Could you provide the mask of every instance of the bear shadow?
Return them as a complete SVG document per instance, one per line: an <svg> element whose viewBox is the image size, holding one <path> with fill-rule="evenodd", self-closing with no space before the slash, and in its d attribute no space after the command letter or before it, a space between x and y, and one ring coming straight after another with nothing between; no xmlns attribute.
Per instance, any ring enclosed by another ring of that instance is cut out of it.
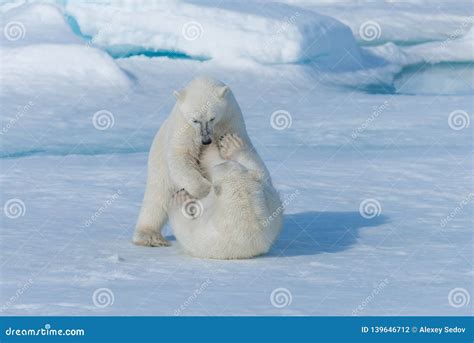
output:
<svg viewBox="0 0 474 343"><path fill-rule="evenodd" d="M346 250L357 243L360 229L366 227L374 227L382 225L390 221L387 216L382 215L369 219L362 217L359 212L318 212L312 211L285 215L283 229L279 237L272 247L267 256L274 256L285 257L307 255L313 255L321 253L334 253Z"/></svg>

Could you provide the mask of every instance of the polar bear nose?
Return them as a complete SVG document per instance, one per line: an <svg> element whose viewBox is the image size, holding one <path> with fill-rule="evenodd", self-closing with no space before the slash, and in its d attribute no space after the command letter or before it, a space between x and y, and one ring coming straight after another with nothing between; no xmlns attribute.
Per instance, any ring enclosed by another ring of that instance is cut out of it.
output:
<svg viewBox="0 0 474 343"><path fill-rule="evenodd" d="M208 145L212 143L212 139L210 137L206 137L202 139L202 144L204 145Z"/></svg>

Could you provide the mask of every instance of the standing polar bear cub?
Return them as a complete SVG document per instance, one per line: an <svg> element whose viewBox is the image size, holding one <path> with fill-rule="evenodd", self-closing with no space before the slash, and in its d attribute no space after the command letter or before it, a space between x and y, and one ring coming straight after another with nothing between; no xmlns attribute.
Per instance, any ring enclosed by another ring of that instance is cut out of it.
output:
<svg viewBox="0 0 474 343"><path fill-rule="evenodd" d="M212 179L212 187L208 196L200 200L193 199L185 190L175 193L169 214L172 227L177 239L188 253L197 257L225 259L250 258L267 252L281 230L282 222L282 217L280 213L281 203L278 195L274 188L264 180L264 175L257 170L252 170L253 164L248 154L242 139L236 135L227 135L222 137L219 146L220 156L228 161L221 163L215 156L212 148L205 149L201 158L203 170Z"/></svg>
<svg viewBox="0 0 474 343"><path fill-rule="evenodd" d="M249 140L241 111L230 89L219 81L209 78L197 78L190 82L183 90L174 92L177 101L169 116L162 125L154 140L149 154L147 184L133 240L135 244L147 246L165 246L170 245L162 235L161 231L168 219L169 206L175 193L183 189L192 197L198 199L206 197L209 193L211 188L210 166L223 161L220 151L215 138L233 134L241 138L242 144L241 153L246 156L246 167L255 172L269 189L273 189L268 171ZM208 162L208 169L204 170L201 165L204 148L208 151L205 155Z"/></svg>

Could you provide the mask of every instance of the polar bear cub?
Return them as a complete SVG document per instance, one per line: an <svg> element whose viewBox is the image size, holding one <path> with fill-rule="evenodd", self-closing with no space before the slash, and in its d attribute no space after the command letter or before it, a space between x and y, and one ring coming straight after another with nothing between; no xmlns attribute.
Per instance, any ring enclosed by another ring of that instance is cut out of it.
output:
<svg viewBox="0 0 474 343"><path fill-rule="evenodd" d="M203 152L201 159L204 174L209 176L212 181L212 187L209 195L200 200L194 199L183 189L174 195L170 208L169 217L175 236L187 252L196 257L220 259L239 259L253 257L267 252L281 230L282 224L281 202L278 194L271 184L267 182L265 174L256 169L251 169L254 165L253 159L246 156L248 151L244 146L244 141L234 133L221 137L219 147L221 159L216 157L216 151L211 148Z"/></svg>

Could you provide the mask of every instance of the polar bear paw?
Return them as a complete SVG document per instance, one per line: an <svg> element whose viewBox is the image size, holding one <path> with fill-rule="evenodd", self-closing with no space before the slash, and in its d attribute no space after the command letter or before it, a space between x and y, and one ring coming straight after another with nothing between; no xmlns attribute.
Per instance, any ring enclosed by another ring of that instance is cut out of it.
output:
<svg viewBox="0 0 474 343"><path fill-rule="evenodd" d="M244 146L244 143L242 139L236 134L227 134L225 135L220 137L219 140L219 150L222 158L229 160L238 152L241 151Z"/></svg>
<svg viewBox="0 0 474 343"><path fill-rule="evenodd" d="M172 206L175 207L181 207L184 203L192 198L188 192L186 190L182 189L174 193L172 200Z"/></svg>
<svg viewBox="0 0 474 343"><path fill-rule="evenodd" d="M133 243L137 245L153 247L161 247L170 246L170 244L159 232L155 231L145 230L141 230L143 231L137 231L134 236L133 239Z"/></svg>

